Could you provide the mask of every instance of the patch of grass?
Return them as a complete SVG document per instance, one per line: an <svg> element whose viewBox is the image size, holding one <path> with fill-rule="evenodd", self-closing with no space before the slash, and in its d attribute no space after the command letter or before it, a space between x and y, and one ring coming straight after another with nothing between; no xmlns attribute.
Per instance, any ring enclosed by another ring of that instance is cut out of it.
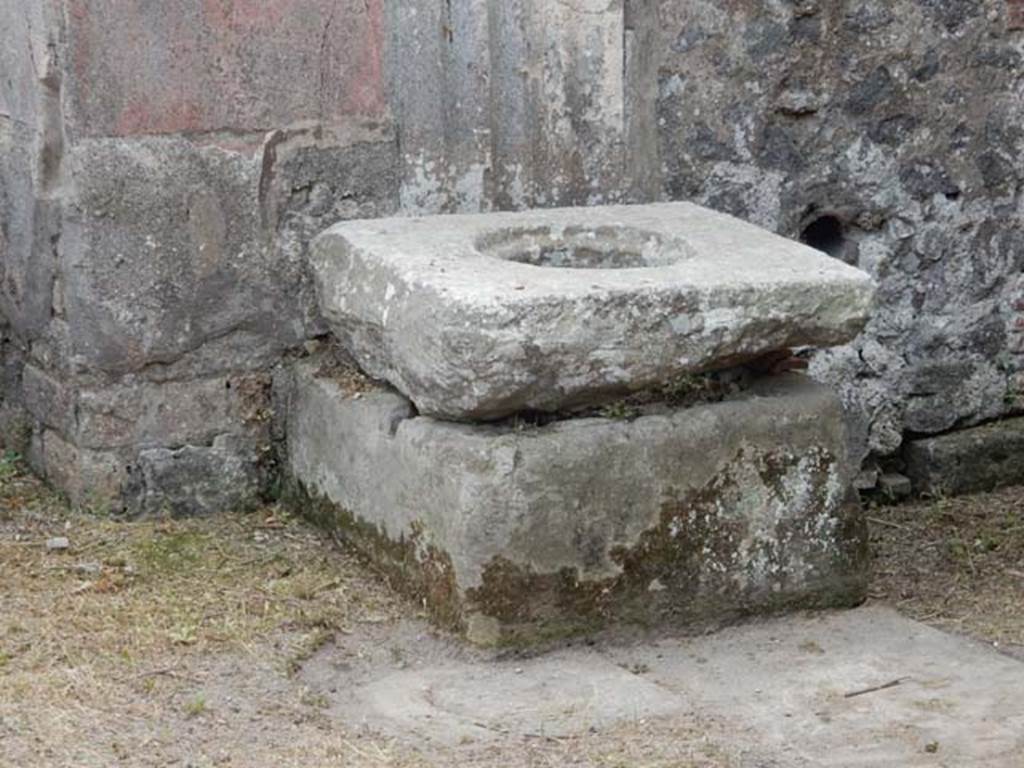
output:
<svg viewBox="0 0 1024 768"><path fill-rule="evenodd" d="M637 418L640 414L640 410L638 406L632 404L626 400L618 400L606 404L600 407L599 413L602 417L615 420L629 420Z"/></svg>
<svg viewBox="0 0 1024 768"><path fill-rule="evenodd" d="M115 511L111 499L101 494L90 494L87 498L81 505L80 511L85 514L95 517L102 518L110 518L115 516Z"/></svg>
<svg viewBox="0 0 1024 768"><path fill-rule="evenodd" d="M194 530L185 530L179 531L167 530L159 532L155 537L138 542L134 553L140 564L147 574L156 577L177 575L182 569L196 566L204 556L204 549L211 545L206 535Z"/></svg>
<svg viewBox="0 0 1024 768"><path fill-rule="evenodd" d="M3 453L0 457L0 481L7 480L22 473L22 456L16 452L8 450Z"/></svg>
<svg viewBox="0 0 1024 768"><path fill-rule="evenodd" d="M81 584L75 601L80 605L91 602L94 622L105 621L105 630L122 637L121 646L134 654L185 646L203 649L218 645L243 646L258 636L286 627L305 627L313 615L318 626L340 627L352 613L359 614L359 596L341 590L337 570L350 573L353 565L343 557L303 558L300 544L316 545L315 534L294 523L288 531L294 539L260 530L261 517L227 515L218 520L126 523L91 522L76 540L76 547L89 549L102 564L98 577Z"/></svg>
<svg viewBox="0 0 1024 768"><path fill-rule="evenodd" d="M296 675L302 668L303 664L307 661L319 650L332 640L335 635L335 631L325 627L317 627L300 639L290 656L286 661L285 666L286 673L290 676Z"/></svg>
<svg viewBox="0 0 1024 768"><path fill-rule="evenodd" d="M194 718L204 714L207 710L207 706L205 698L202 694L200 694L186 703L184 710L186 717L190 718Z"/></svg>
<svg viewBox="0 0 1024 768"><path fill-rule="evenodd" d="M530 765L623 765L650 768L720 768L730 764L709 745L703 723L628 723L607 733L499 744L469 744L432 759L413 749L363 733L353 734L328 717L328 695L305 687L297 673L308 658L338 635L361 623L375 626L417 613L415 608L393 596L354 556L335 550L320 533L272 506L251 514L229 514L202 520L119 521L69 509L65 501L19 469L0 483L0 560L5 566L0 596L0 721L6 729L0 744L0 765L246 765L252 768L322 766L421 768L435 764L514 768ZM372 657L371 640L346 637L335 658ZM68 536L73 549L59 556L44 549L47 537Z"/></svg>
<svg viewBox="0 0 1024 768"><path fill-rule="evenodd" d="M337 551L314 529L273 507L249 514L227 514L209 519L120 521L69 509L62 499L16 465L8 475L0 474L0 560L4 565L4 593L0 601L0 690L22 690L30 699L59 701L68 697L69 679L79 681L70 688L91 706L119 684L155 668L173 670L191 658L222 652L248 652L254 645L274 642L282 665L299 665L339 630L369 618L396 614L402 603L361 566L355 556ZM45 540L58 534L72 541L72 555L59 557L46 551ZM148 676L132 683L136 691L153 684ZM83 680L92 680L93 692L86 693ZM164 680L180 681L169 673Z"/></svg>
<svg viewBox="0 0 1024 768"><path fill-rule="evenodd" d="M328 697L322 693L315 693L305 688L300 697L300 701L303 705L319 709L328 709L330 705Z"/></svg>

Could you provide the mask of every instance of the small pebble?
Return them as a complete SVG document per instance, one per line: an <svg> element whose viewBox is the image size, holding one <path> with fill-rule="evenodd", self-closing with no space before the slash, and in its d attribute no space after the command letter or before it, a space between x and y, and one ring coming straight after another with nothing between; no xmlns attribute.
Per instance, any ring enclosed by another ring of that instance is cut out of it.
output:
<svg viewBox="0 0 1024 768"><path fill-rule="evenodd" d="M48 551L63 551L70 548L70 540L66 537L55 537L47 540L46 547Z"/></svg>

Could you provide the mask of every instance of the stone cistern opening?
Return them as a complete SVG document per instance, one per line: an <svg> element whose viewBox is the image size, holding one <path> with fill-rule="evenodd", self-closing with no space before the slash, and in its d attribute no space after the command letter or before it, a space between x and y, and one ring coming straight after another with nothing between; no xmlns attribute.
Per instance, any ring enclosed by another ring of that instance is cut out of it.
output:
<svg viewBox="0 0 1024 768"><path fill-rule="evenodd" d="M675 240L669 240L656 233L625 226L573 226L562 228L540 226L505 229L483 235L476 242L477 249L485 255L500 259L539 267L569 269L633 269L665 266L684 258L687 249L685 244Z"/></svg>

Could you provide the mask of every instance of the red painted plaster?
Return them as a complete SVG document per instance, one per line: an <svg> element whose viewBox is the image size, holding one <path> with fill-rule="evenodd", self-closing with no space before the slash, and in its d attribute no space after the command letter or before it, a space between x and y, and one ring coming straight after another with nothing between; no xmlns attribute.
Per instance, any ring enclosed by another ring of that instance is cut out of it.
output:
<svg viewBox="0 0 1024 768"><path fill-rule="evenodd" d="M1024 29L1024 0L1006 0L1007 4L1007 29L1014 30Z"/></svg>
<svg viewBox="0 0 1024 768"><path fill-rule="evenodd" d="M311 118L336 123L384 116L382 0L199 0L167 0L159 4L137 0L67 0L71 65L69 123L83 135L132 135L211 132L260 132Z"/></svg>

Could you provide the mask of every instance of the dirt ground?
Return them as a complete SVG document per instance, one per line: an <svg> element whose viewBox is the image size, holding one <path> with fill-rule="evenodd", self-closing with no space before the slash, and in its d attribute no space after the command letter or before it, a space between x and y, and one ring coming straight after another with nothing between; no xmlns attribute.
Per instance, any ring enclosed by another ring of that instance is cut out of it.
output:
<svg viewBox="0 0 1024 768"><path fill-rule="evenodd" d="M1011 488L990 493L872 508L868 512L874 558L871 599L888 602L910 617L947 631L967 635L988 643L1003 652L1024 659L1024 488Z"/></svg>
<svg viewBox="0 0 1024 768"><path fill-rule="evenodd" d="M604 768L724 768L737 765L727 731L695 717L631 721L607 730L557 738L521 737L460 744L441 752L387 740L365 728L345 728L329 717L323 697L303 684L302 666L321 648L340 641L356 656L378 652L375 639L419 619L419 608L397 597L353 556L277 507L207 520L119 522L90 511L74 511L8 457L0 465L0 767L165 766L326 767L341 766L592 766ZM876 576L872 595L927 623L982 639L1012 653L1024 652L1024 488L991 494L871 510Z"/></svg>

